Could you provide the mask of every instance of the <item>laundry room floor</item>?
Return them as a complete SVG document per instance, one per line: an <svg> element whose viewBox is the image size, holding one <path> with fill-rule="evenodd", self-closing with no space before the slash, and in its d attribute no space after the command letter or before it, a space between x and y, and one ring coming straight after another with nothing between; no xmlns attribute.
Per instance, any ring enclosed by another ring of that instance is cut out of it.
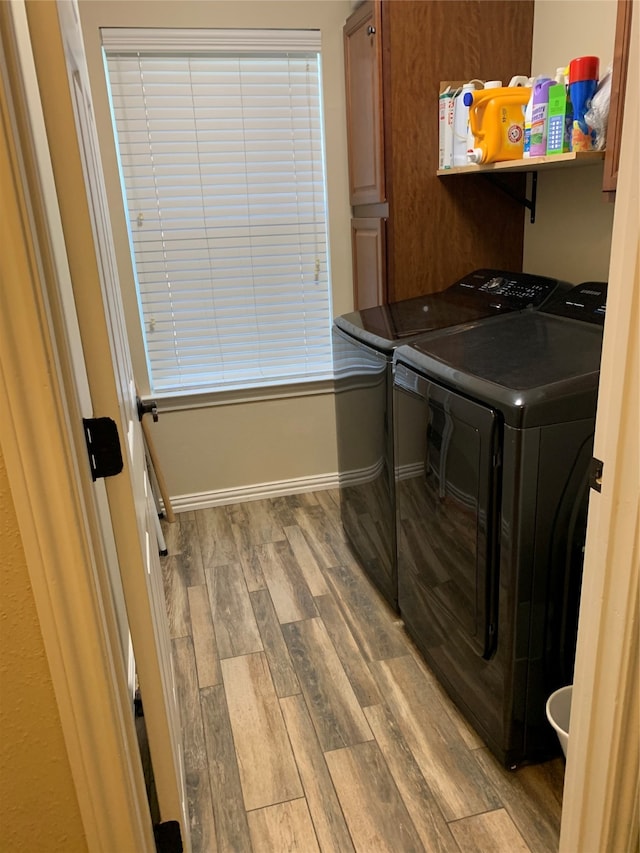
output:
<svg viewBox="0 0 640 853"><path fill-rule="evenodd" d="M351 555L340 525L337 490L331 490L182 513L163 527L169 554L162 563L181 719L193 853L252 851L256 853L308 852L455 851L459 853L540 853L557 850L564 774L563 758L507 772L495 759L451 703L405 633L401 623L370 584Z"/></svg>

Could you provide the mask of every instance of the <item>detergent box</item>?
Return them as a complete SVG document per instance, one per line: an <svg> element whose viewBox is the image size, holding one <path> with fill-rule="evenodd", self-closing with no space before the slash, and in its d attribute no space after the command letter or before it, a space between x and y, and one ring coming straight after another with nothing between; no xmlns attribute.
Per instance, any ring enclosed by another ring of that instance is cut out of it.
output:
<svg viewBox="0 0 640 853"><path fill-rule="evenodd" d="M546 151L547 155L566 153L571 150L571 134L573 119L570 101L567 94L567 87L562 83L556 83L549 88L547 146Z"/></svg>

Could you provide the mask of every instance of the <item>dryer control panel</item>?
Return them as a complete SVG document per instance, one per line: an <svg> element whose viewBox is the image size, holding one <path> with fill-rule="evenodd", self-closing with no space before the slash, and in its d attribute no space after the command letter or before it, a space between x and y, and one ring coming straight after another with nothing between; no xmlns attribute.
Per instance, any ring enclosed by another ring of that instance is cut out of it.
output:
<svg viewBox="0 0 640 853"><path fill-rule="evenodd" d="M584 282L565 293L561 294L552 300L543 310L547 313L592 323L603 326L606 310L607 282Z"/></svg>

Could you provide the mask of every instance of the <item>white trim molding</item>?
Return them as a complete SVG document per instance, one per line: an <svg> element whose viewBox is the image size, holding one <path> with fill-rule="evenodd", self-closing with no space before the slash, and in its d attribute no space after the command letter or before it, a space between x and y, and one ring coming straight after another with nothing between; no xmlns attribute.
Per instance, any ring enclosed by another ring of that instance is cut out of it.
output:
<svg viewBox="0 0 640 853"><path fill-rule="evenodd" d="M330 473L250 485L219 490L174 496L170 498L173 511L178 513L244 502L266 499L281 496L336 488L340 485L339 473Z"/></svg>
<svg viewBox="0 0 640 853"><path fill-rule="evenodd" d="M276 497L338 488L342 486L358 486L372 482L381 474L383 462L379 461L370 467L340 473L336 472L248 485L204 492L171 496L170 500L174 512L178 513ZM421 463L403 466L397 473L401 480L422 475L424 468ZM162 503L159 499L159 504L162 509Z"/></svg>

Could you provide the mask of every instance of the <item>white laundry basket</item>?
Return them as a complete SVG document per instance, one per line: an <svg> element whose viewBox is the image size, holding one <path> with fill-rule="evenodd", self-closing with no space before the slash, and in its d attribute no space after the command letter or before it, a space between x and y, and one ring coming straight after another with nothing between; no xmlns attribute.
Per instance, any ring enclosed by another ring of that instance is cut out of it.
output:
<svg viewBox="0 0 640 853"><path fill-rule="evenodd" d="M561 688L552 693L549 697L546 704L546 712L547 718L556 732L565 757L566 757L568 744L572 694L572 684Z"/></svg>

